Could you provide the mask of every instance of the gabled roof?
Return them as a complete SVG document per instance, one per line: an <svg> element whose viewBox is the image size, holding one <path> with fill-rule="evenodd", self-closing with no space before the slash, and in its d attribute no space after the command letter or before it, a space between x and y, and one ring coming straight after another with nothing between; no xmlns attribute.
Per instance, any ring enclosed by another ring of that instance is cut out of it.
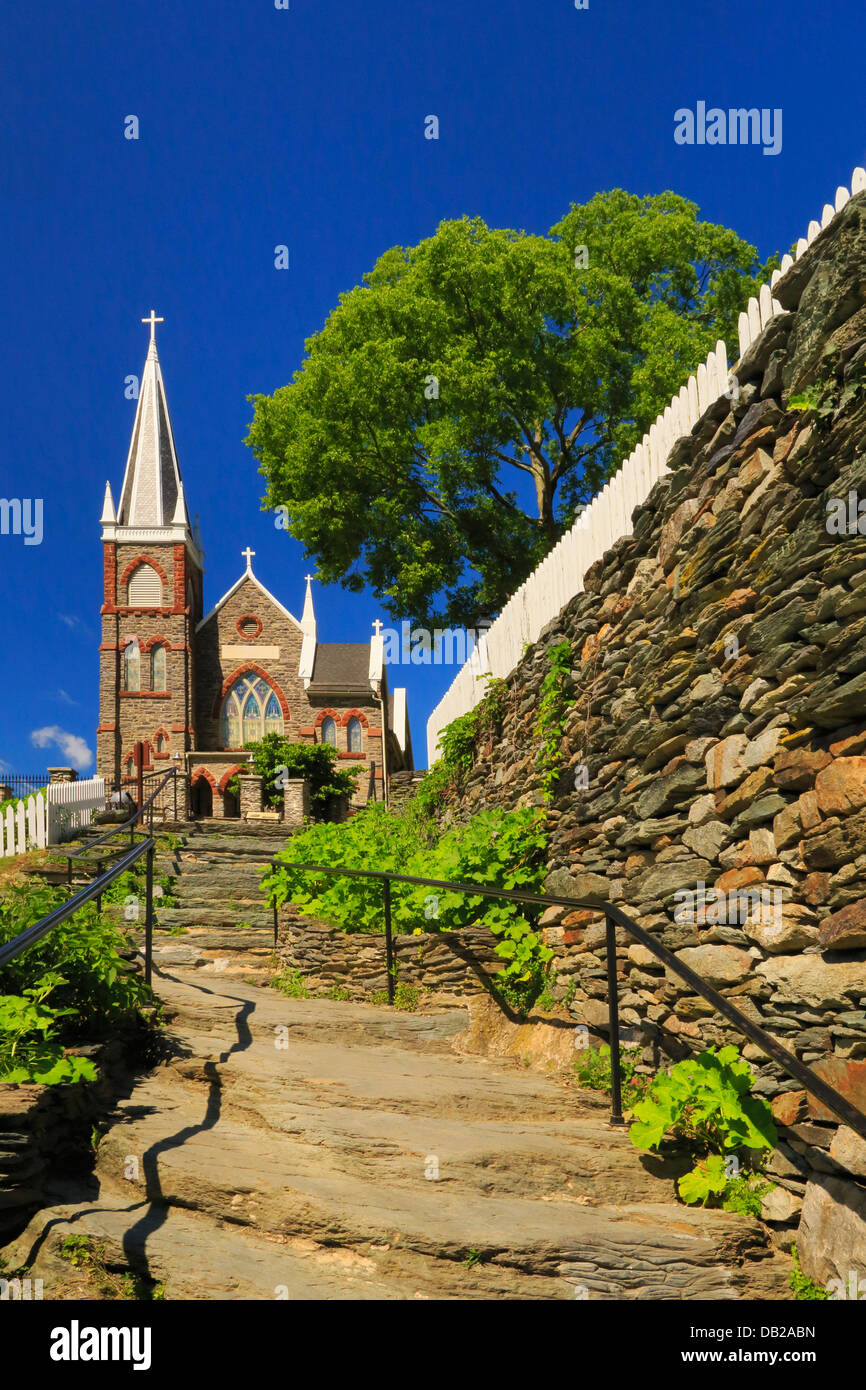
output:
<svg viewBox="0 0 866 1390"><path fill-rule="evenodd" d="M249 581L257 587L263 595L299 629L303 631L301 624L284 606L255 576L248 561L247 569L223 596L213 608L196 624L196 632L211 620L245 581Z"/></svg>
<svg viewBox="0 0 866 1390"><path fill-rule="evenodd" d="M369 666L370 650L369 643L317 643L312 679L308 688L314 694L316 686L331 688L341 686L356 688L369 687Z"/></svg>
<svg viewBox="0 0 866 1390"><path fill-rule="evenodd" d="M129 527L170 526L174 518L181 489L181 481L162 375L153 331L143 372L129 452L116 517L117 524Z"/></svg>

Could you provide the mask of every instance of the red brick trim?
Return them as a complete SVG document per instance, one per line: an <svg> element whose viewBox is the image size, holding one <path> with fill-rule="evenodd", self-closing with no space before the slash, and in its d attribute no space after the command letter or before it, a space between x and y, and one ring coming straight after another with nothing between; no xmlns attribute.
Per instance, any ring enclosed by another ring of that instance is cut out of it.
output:
<svg viewBox="0 0 866 1390"><path fill-rule="evenodd" d="M121 689L118 693L121 697L128 698L146 698L169 699L172 695L172 691L129 691Z"/></svg>
<svg viewBox="0 0 866 1390"><path fill-rule="evenodd" d="M96 731L97 735L101 733L110 732L116 732L117 726L116 724L100 724Z"/></svg>
<svg viewBox="0 0 866 1390"><path fill-rule="evenodd" d="M123 616L134 615L168 617L177 616L176 610L170 607L133 607L126 605L120 605L102 611Z"/></svg>
<svg viewBox="0 0 866 1390"><path fill-rule="evenodd" d="M160 735L170 744L170 737L168 731L163 727L159 727L155 732L153 736L154 742L154 748L156 741ZM164 756L161 754L156 754L156 756Z"/></svg>
<svg viewBox="0 0 866 1390"><path fill-rule="evenodd" d="M315 737L315 727L313 726L298 727L298 736L303 737Z"/></svg>
<svg viewBox="0 0 866 1390"><path fill-rule="evenodd" d="M362 711L355 709L351 709L342 716L339 722L346 728L351 718L358 718L364 728L369 728L369 723L368 718Z"/></svg>
<svg viewBox="0 0 866 1390"><path fill-rule="evenodd" d="M256 614L248 613L240 616L237 620L236 625L236 629L239 635L245 640L254 641L260 636L263 629L263 624ZM257 623L258 627L256 632L252 634L247 633L242 630L242 624L251 620Z"/></svg>
<svg viewBox="0 0 866 1390"><path fill-rule="evenodd" d="M136 569L143 564L147 564L157 572L163 585L168 585L168 577L166 572L156 559L148 554L143 554L134 558L125 568L120 579L121 586L128 587L129 579Z"/></svg>
<svg viewBox="0 0 866 1390"><path fill-rule="evenodd" d="M221 794L224 796L228 783L232 776L241 771L241 764L236 764L225 772L219 781L218 788Z"/></svg>
<svg viewBox="0 0 866 1390"><path fill-rule="evenodd" d="M188 728L187 726L177 725L172 725L170 728L171 732L186 733L191 733L193 732L192 728Z"/></svg>
<svg viewBox="0 0 866 1390"><path fill-rule="evenodd" d="M186 576L186 551L185 544L179 543L174 545L173 550L174 606L176 610L183 611L186 605L186 586L185 582Z"/></svg>
<svg viewBox="0 0 866 1390"><path fill-rule="evenodd" d="M213 790L217 791L217 785L213 776L207 768L199 766L191 775L190 785L193 786L195 782L203 778L209 782Z"/></svg>
<svg viewBox="0 0 866 1390"><path fill-rule="evenodd" d="M358 761L364 759L366 755L362 752L355 753L344 751L340 751L338 754L338 758L342 760L353 760Z"/></svg>
<svg viewBox="0 0 866 1390"><path fill-rule="evenodd" d="M372 738L381 739L382 735L382 732L380 728L369 728L367 732L368 738Z"/></svg>
<svg viewBox="0 0 866 1390"><path fill-rule="evenodd" d="M330 717L334 719L335 723L339 726L341 719L340 712L332 708L326 708L318 714L314 722L314 728L320 728L326 718Z"/></svg>
<svg viewBox="0 0 866 1390"><path fill-rule="evenodd" d="M142 645L141 649L146 652L150 650L155 645L161 645L165 647L167 651L173 650L172 644L165 636L158 634L147 639Z"/></svg>
<svg viewBox="0 0 866 1390"><path fill-rule="evenodd" d="M254 663L245 663L234 670L224 681L220 692L214 702L212 714L215 719L219 717L225 697L233 684L242 676L253 673L264 679L276 695L280 705L284 720L289 720L290 716L289 706L283 691L276 681L266 670Z"/></svg>
<svg viewBox="0 0 866 1390"><path fill-rule="evenodd" d="M112 542L104 542L104 607L110 609L116 603L116 544Z"/></svg>

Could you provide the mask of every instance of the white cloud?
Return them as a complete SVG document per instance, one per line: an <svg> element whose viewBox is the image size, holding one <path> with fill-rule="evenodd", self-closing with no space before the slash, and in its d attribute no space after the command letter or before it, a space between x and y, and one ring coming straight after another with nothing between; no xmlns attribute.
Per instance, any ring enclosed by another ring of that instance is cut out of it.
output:
<svg viewBox="0 0 866 1390"><path fill-rule="evenodd" d="M79 702L75 700L64 689L59 688L57 692L56 698L66 705L78 707Z"/></svg>
<svg viewBox="0 0 866 1390"><path fill-rule="evenodd" d="M74 615L58 612L57 616L59 620L71 629L86 627L81 619Z"/></svg>
<svg viewBox="0 0 866 1390"><path fill-rule="evenodd" d="M43 748L51 744L58 746L64 755L77 770L82 770L88 767L93 760L93 753L83 738L68 732L57 726L47 726L31 732L30 738L34 746Z"/></svg>

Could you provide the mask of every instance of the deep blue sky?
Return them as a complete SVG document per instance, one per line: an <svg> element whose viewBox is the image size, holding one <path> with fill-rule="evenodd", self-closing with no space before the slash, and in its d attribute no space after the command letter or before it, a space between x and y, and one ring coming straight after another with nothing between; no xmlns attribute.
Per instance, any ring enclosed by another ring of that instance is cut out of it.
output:
<svg viewBox="0 0 866 1390"><path fill-rule="evenodd" d="M2 535L0 761L19 773L67 760L59 747L33 748L31 731L54 725L95 747L101 560L98 520L106 477L118 495L135 407L124 398L124 377L142 370L148 334L139 321L153 306L165 317L158 340L188 503L200 515L206 554L206 606L211 606L242 570L241 548L253 545L257 575L297 614L303 601L303 552L259 508L264 483L243 440L251 414L246 395L283 385L302 361L304 340L389 245L417 243L446 218L478 213L490 224L544 232L575 202L614 185L643 194L670 188L698 202L704 217L730 225L765 254L788 247L866 155L862 56L866 48L866 9L861 3L807 4L802 0L642 3L595 0L582 12L569 0L293 0L287 12L267 0L153 0L143 5L77 2L7 7L3 21L0 266L4 328L0 350L4 437L0 496L44 498L45 535L39 547ZM711 105L783 108L783 149L775 158L756 148L681 147L673 142L674 110L702 100ZM317 588L317 612L322 640L364 640L380 610L374 598ZM405 668L390 679L409 686L416 758L425 762L424 724L454 671ZM440 141L424 140L424 116L440 116ZM274 270L274 246L290 247L291 269ZM124 117L139 116L140 140L124 139Z"/></svg>

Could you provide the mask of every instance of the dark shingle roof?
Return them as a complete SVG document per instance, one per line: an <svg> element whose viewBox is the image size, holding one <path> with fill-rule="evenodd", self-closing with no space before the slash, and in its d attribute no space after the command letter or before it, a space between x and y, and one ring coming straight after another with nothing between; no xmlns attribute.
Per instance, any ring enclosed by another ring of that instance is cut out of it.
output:
<svg viewBox="0 0 866 1390"><path fill-rule="evenodd" d="M311 685L356 687L369 685L370 647L368 643L319 643L316 648L315 661Z"/></svg>

